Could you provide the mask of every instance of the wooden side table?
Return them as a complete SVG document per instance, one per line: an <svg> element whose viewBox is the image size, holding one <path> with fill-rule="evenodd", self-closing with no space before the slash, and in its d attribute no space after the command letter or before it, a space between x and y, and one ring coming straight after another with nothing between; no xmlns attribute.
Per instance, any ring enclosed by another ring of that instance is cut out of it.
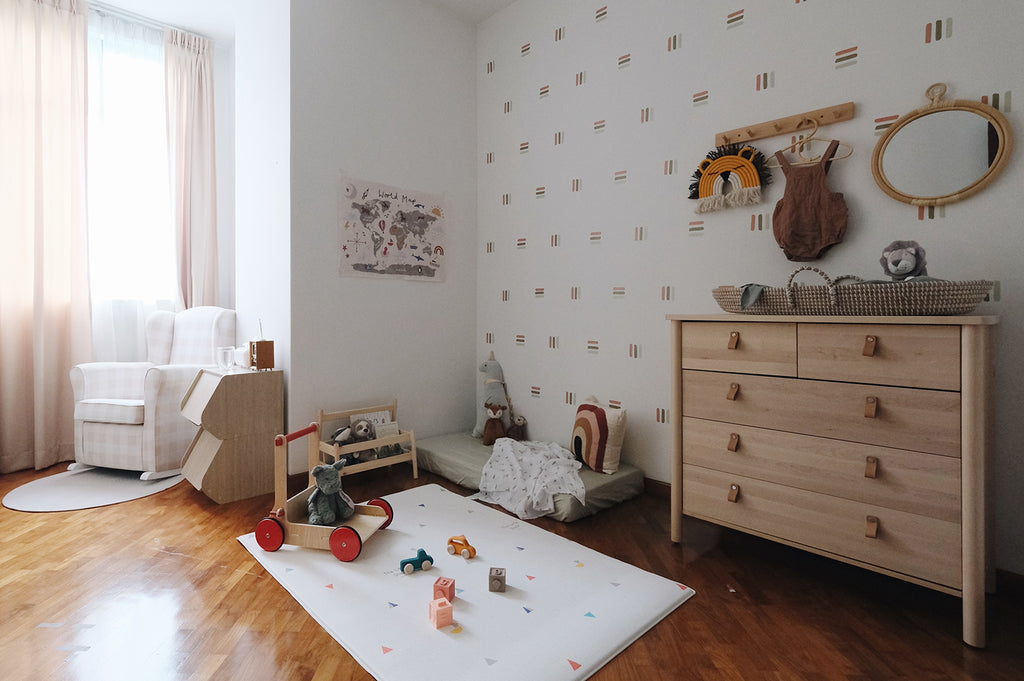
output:
<svg viewBox="0 0 1024 681"><path fill-rule="evenodd" d="M226 373L202 369L181 401L182 415L200 427L183 460L182 473L193 485L217 503L226 503L274 491L274 437L284 431L283 384L283 371L270 371Z"/></svg>

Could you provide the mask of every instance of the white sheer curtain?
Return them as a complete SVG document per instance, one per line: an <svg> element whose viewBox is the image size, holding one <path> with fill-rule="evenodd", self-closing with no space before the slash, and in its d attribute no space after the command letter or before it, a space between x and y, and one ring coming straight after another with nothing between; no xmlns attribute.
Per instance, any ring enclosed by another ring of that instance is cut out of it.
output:
<svg viewBox="0 0 1024 681"><path fill-rule="evenodd" d="M165 54L162 31L93 10L89 16L89 176L89 232L95 359L102 361L134 361L146 359L144 321L156 309L175 309L177 289L169 184L164 81Z"/></svg>
<svg viewBox="0 0 1024 681"><path fill-rule="evenodd" d="M172 204L175 227L179 292L185 307L218 304L218 268L216 208L216 176L214 124L213 43L205 38L174 29L166 29L166 57L167 134L171 165Z"/></svg>
<svg viewBox="0 0 1024 681"><path fill-rule="evenodd" d="M73 457L73 398L68 377L71 366L90 357L90 334L86 248L85 159L86 3L73 0L0 0L0 154L0 277L0 474L27 468L43 468Z"/></svg>

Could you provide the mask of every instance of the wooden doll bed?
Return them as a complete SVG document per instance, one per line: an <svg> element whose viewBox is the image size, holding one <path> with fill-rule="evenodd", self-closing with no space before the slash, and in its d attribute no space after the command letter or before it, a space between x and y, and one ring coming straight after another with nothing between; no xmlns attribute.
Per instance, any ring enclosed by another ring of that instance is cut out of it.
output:
<svg viewBox="0 0 1024 681"><path fill-rule="evenodd" d="M494 449L466 432L435 436L416 441L419 462L424 468L468 489L479 490L482 470ZM563 522L571 522L608 508L640 494L644 488L643 470L623 462L615 474L598 473L583 465L579 473L585 489L585 504L581 504L576 498L569 494L556 494L554 498L554 511L547 516Z"/></svg>

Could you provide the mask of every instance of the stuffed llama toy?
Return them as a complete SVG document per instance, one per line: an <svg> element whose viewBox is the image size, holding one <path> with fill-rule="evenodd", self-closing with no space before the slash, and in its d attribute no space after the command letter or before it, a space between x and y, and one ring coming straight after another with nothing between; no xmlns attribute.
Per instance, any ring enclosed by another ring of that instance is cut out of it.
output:
<svg viewBox="0 0 1024 681"><path fill-rule="evenodd" d="M342 491L341 471L347 463L343 459L331 464L321 464L314 467L311 473L315 481L316 488L309 497L307 504L310 524L321 525L331 525L347 519L354 514L354 504L349 496Z"/></svg>
<svg viewBox="0 0 1024 681"><path fill-rule="evenodd" d="M502 367L491 352L490 358L480 365L479 371L485 375L482 384L482 390L478 395L479 408L475 427L472 432L473 437L482 437L488 417L486 404L501 406L503 410L501 418L503 429L507 430L510 425L509 407L506 392Z"/></svg>

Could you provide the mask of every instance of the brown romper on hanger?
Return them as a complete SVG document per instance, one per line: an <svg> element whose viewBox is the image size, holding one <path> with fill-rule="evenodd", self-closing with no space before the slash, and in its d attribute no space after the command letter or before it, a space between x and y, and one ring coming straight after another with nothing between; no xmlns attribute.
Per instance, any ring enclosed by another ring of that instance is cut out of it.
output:
<svg viewBox="0 0 1024 681"><path fill-rule="evenodd" d="M773 230L776 240L790 261L806 261L818 259L827 249L843 240L847 226L848 217L847 208L843 194L829 190L826 174L839 144L838 140L833 140L819 163L803 166L789 164L781 150L775 154L786 178L786 185L783 198L778 201L773 214Z"/></svg>

